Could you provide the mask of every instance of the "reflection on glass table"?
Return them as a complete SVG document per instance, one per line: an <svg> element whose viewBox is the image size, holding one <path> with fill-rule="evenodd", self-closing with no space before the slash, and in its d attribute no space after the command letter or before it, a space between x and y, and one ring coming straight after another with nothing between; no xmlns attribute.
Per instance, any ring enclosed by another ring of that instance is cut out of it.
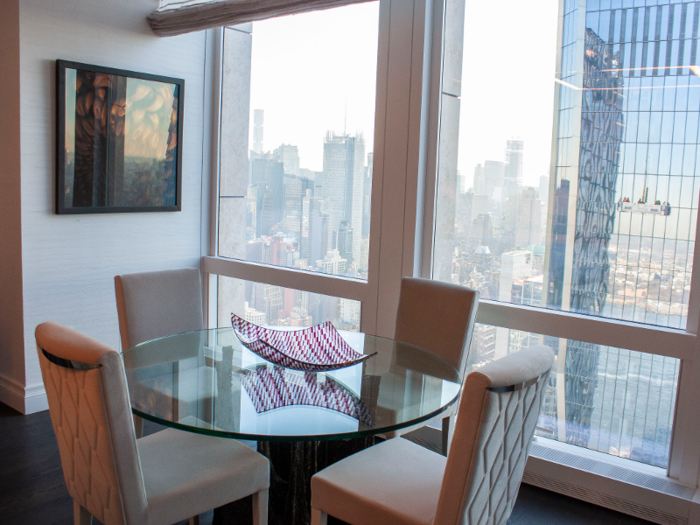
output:
<svg viewBox="0 0 700 525"><path fill-rule="evenodd" d="M243 346L229 327L173 335L140 344L123 353L133 413L146 419L184 430L226 437L268 441L336 440L376 435L434 420L456 400L461 382L458 372L448 363L431 353L408 344L358 333L342 332L342 336L355 351L366 355L377 353L358 364L336 370L316 373L293 370L269 363Z"/></svg>

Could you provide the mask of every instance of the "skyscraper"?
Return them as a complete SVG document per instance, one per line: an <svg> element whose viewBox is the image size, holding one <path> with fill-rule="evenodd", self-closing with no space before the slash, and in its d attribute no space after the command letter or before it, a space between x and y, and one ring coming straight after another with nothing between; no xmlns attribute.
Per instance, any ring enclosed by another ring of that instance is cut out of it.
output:
<svg viewBox="0 0 700 525"><path fill-rule="evenodd" d="M324 144L323 173L323 196L328 205L329 225L331 240L337 237L336 233L342 220L346 220L354 232L362 232L362 217L364 181L364 163L365 151L364 140L362 136L339 135L329 132L326 136ZM360 235L354 235L352 243L353 261L359 261L361 253L361 240Z"/></svg>
<svg viewBox="0 0 700 525"><path fill-rule="evenodd" d="M591 1L586 4L567 0L561 4L559 79L555 89L555 129L553 135L553 179L548 230L550 247L545 264L543 300L551 307L588 314L684 328L688 297L673 290L689 288L689 259L690 218L697 211L695 170L700 82L692 69L697 59L699 2L687 2L619 8ZM557 417L566 421L566 442L597 448L601 429L610 424L613 401L600 394L605 363L620 359L622 350L568 340L558 342L560 360L564 357L566 409ZM625 406L623 426L630 435L626 455L666 467L671 419L650 421L648 414L658 413L659 406L673 407L673 393L672 389L639 412ZM636 381L652 382L663 369L677 367L677 360L661 357L658 364ZM648 435L646 428L654 428L654 435Z"/></svg>
<svg viewBox="0 0 700 525"><path fill-rule="evenodd" d="M523 174L523 158L524 142L521 140L508 140L506 145L505 158L504 187L508 188L508 193L513 193L517 187L522 186Z"/></svg>

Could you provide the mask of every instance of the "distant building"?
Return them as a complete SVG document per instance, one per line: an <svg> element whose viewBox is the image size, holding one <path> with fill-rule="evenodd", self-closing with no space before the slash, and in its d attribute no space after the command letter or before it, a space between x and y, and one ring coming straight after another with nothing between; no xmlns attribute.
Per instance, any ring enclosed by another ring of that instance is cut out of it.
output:
<svg viewBox="0 0 700 525"><path fill-rule="evenodd" d="M337 249L328 251L324 259L316 261L316 264L320 271L327 274L336 275L342 275L346 273L347 265L347 260L342 258Z"/></svg>
<svg viewBox="0 0 700 525"><path fill-rule="evenodd" d="M323 197L327 204L326 210L329 215L329 225L331 240L338 229L342 220L346 220L354 232L361 232L363 219L362 213L363 205L365 144L362 136L339 135L329 132L326 136L324 143L323 172ZM361 249L361 240L359 234L353 238L353 260L359 260Z"/></svg>

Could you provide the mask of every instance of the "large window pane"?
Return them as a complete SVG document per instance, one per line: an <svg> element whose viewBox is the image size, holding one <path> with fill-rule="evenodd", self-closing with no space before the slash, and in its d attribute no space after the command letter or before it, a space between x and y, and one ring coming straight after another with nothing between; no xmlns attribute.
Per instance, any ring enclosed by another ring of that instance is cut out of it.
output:
<svg viewBox="0 0 700 525"><path fill-rule="evenodd" d="M697 49L697 34L680 45L673 34L652 37L631 29L630 16L640 17L633 27L657 27L647 17L649 9L616 9L600 3L546 0L535 11L530 4L511 0L495 3L466 1L459 137L452 148L441 144L437 225L454 223L454 230L436 230L434 278L479 288L484 298L679 328L686 326L697 213L697 104L700 82L695 54L684 50ZM667 17L672 5L657 6L658 16ZM660 39L662 45L646 50L645 41ZM442 131L442 142L458 135ZM688 2L689 13L698 9L697 2ZM457 174L448 171L450 165L457 165Z"/></svg>
<svg viewBox="0 0 700 525"><path fill-rule="evenodd" d="M324 295L229 277L218 276L218 327L231 327L231 314L234 313L250 322L263 326L274 327L293 327L304 328L314 326L330 320L337 329L359 332L362 303L353 300Z"/></svg>
<svg viewBox="0 0 700 525"><path fill-rule="evenodd" d="M378 1L294 16L283 17L225 29L224 38L221 131L219 240L218 251L220 256L365 279L367 275L371 179L378 35Z"/></svg>
<svg viewBox="0 0 700 525"><path fill-rule="evenodd" d="M469 360L471 366L478 367L492 360L535 344L548 344L558 354L543 403L536 433L541 436L621 457L664 468L668 466L679 366L679 359L637 352L629 350L562 339L486 325L476 325Z"/></svg>

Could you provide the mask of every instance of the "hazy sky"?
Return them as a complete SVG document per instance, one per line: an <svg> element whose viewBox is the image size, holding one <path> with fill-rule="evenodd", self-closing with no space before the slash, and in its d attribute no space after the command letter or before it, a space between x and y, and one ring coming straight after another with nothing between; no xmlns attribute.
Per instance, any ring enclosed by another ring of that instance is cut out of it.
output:
<svg viewBox="0 0 700 525"><path fill-rule="evenodd" d="M360 132L364 134L366 153L373 150L379 2L363 4L258 22L253 25L251 88L251 125L253 121L252 111L257 108L265 111L263 150L271 150L283 143L298 145L301 167L321 171L323 166L323 144L326 131L354 134ZM249 142L252 147L252 128Z"/></svg>
<svg viewBox="0 0 700 525"><path fill-rule="evenodd" d="M320 171L322 167L323 139L327 130L364 133L367 152L372 152L376 79L378 25L378 3L368 3L336 9L254 23L251 92L251 122L253 109L265 110L264 149L271 150L283 143L299 146L301 167ZM516 0L486 2L467 0L459 161L459 169L470 188L475 165L486 160L504 160L505 143L510 137L525 140L524 169L524 184L538 186L540 175L548 174L551 140L558 0L541 0L535 4Z"/></svg>
<svg viewBox="0 0 700 525"><path fill-rule="evenodd" d="M467 15L465 21L465 49L463 61L463 80L460 123L459 170L466 180L467 187L471 187L475 165L486 160L503 161L506 141L511 138L519 138L525 141L524 158L524 185L538 186L540 175L548 175L550 160L557 30L558 0L541 0L533 3L520 0L500 0L496 2L478 2L467 0Z"/></svg>

